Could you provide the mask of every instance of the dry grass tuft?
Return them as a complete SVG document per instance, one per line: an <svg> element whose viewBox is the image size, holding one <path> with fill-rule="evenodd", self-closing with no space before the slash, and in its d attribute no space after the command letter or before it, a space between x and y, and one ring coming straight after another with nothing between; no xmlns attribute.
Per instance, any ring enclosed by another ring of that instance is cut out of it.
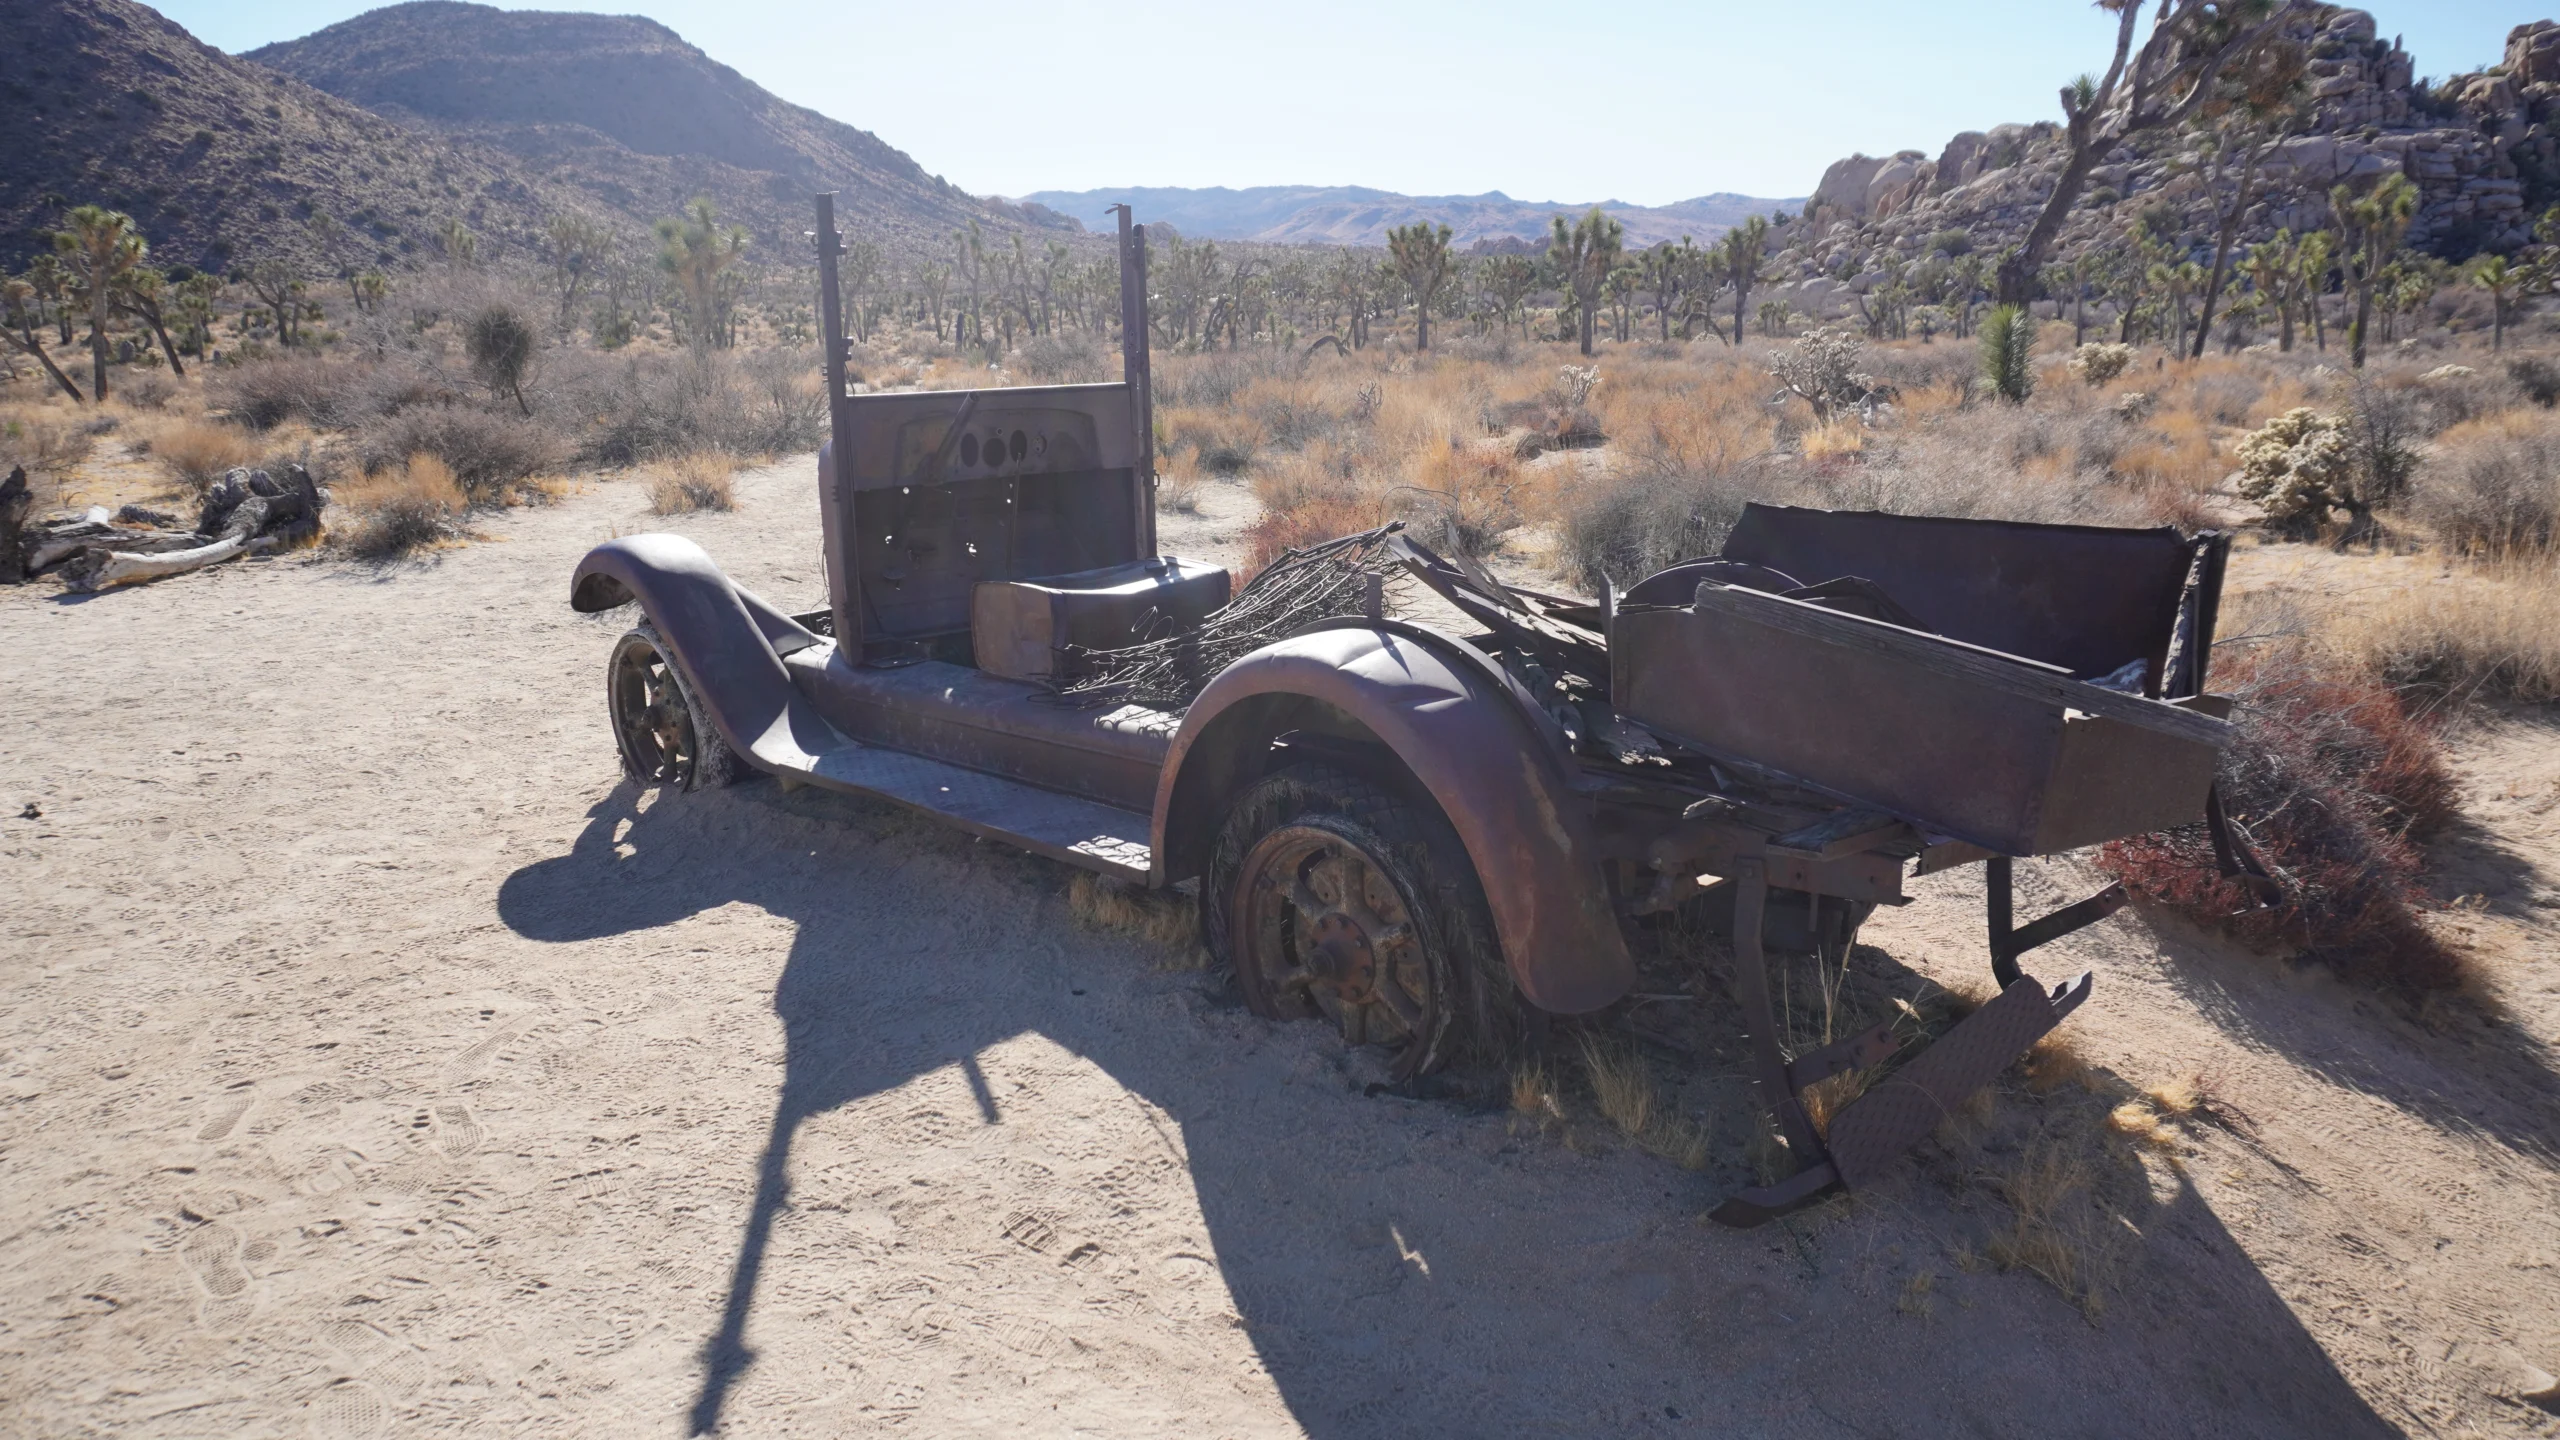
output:
<svg viewBox="0 0 2560 1440"><path fill-rule="evenodd" d="M195 420L176 420L158 427L151 440L152 453L177 481L199 496L231 469L253 464L260 454L255 443L246 433L223 423Z"/></svg>
<svg viewBox="0 0 2560 1440"><path fill-rule="evenodd" d="M1640 1053L1586 1033L1579 1042L1587 1078L1601 1113L1634 1145L1686 1169L1696 1170L1704 1167L1708 1150L1706 1136L1694 1122L1682 1115L1661 1095L1649 1064Z"/></svg>
<svg viewBox="0 0 2560 1440"><path fill-rule="evenodd" d="M735 458L719 451L696 451L659 462L652 469L647 485L651 511L662 516L699 511L729 511L735 508L734 478L739 465Z"/></svg>
<svg viewBox="0 0 2560 1440"><path fill-rule="evenodd" d="M1080 872L1071 880L1067 896L1069 912L1076 920L1090 927L1134 936L1155 944L1185 950L1196 968L1198 961L1197 908L1190 898L1175 891L1137 889L1093 874Z"/></svg>
<svg viewBox="0 0 2560 1440"><path fill-rule="evenodd" d="M2146 1089L2143 1094L2162 1114L2183 1120L2195 1114L2207 1104L2206 1088L2200 1075L2188 1072Z"/></svg>
<svg viewBox="0 0 2560 1440"><path fill-rule="evenodd" d="M2077 1084L2084 1088L2093 1088L2098 1082L2097 1076L2069 1032L2058 1030L2047 1033L2032 1046L2022 1064L2030 1087L2040 1093L2054 1091L2066 1085Z"/></svg>
<svg viewBox="0 0 2560 1440"><path fill-rule="evenodd" d="M2118 1249L2104 1212L2084 1202L2094 1180L2086 1148L2069 1135L2045 1135L2033 1139L2012 1158L1983 1177L2007 1204L2012 1214L2007 1226L1991 1234L1984 1248L1987 1256L2003 1269L2024 1269L2044 1279L2094 1321L2104 1308L2103 1290L2111 1279Z"/></svg>
<svg viewBox="0 0 2560 1440"><path fill-rule="evenodd" d="M1915 1318L1928 1318L1934 1309L1932 1297L1936 1278L1934 1272L1922 1271L1911 1276L1906 1282L1896 1303L1897 1312Z"/></svg>
<svg viewBox="0 0 2560 1440"><path fill-rule="evenodd" d="M333 497L349 518L343 528L332 527L332 541L355 558L377 561L393 559L458 538L468 499L449 467L435 455L423 453L411 456L403 465L369 474L334 488Z"/></svg>
<svg viewBox="0 0 2560 1440"><path fill-rule="evenodd" d="M2481 566L2447 567L2434 583L2400 589L2381 602L2360 605L2332 619L2324 639L2343 659L2406 694L2461 703L2486 700L2544 704L2560 701L2560 573L2550 551L2536 555L2508 554Z"/></svg>
<svg viewBox="0 0 2560 1440"><path fill-rule="evenodd" d="M2181 1147L2183 1138L2175 1127L2146 1099L2137 1098L2120 1103L2110 1110L2106 1123L2110 1131L2133 1142L2163 1150L2175 1150Z"/></svg>
<svg viewBox="0 0 2560 1440"><path fill-rule="evenodd" d="M1531 1119L1541 1125L1562 1122L1565 1118L1552 1073L1543 1061L1532 1059L1521 1063L1512 1072L1510 1083L1510 1106L1515 1115Z"/></svg>

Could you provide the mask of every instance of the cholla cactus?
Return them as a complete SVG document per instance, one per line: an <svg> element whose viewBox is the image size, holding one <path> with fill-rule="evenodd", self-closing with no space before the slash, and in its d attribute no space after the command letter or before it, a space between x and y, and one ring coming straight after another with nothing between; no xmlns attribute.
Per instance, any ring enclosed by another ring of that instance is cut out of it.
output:
<svg viewBox="0 0 2560 1440"><path fill-rule="evenodd" d="M2094 388L2116 378L2125 372L2133 358L2133 347L2127 344L2106 342L2091 342L2078 346L2067 367L2086 384Z"/></svg>
<svg viewBox="0 0 2560 1440"><path fill-rule="evenodd" d="M2286 412L2243 439L2236 452L2241 464L2240 493L2260 506L2271 524L2281 529L2306 530L2326 519L2331 509L2348 503L2354 462L2344 420L2303 407Z"/></svg>
<svg viewBox="0 0 2560 1440"><path fill-rule="evenodd" d="M1577 366L1569 364L1560 367L1557 391L1567 406L1576 407L1583 405L1602 379L1598 366Z"/></svg>
<svg viewBox="0 0 2560 1440"><path fill-rule="evenodd" d="M1796 345L1778 355L1770 373L1785 387L1779 398L1791 394L1808 401L1818 421L1827 423L1837 409L1854 407L1865 401L1877 388L1872 377L1855 369L1864 342L1857 335L1823 327L1807 333Z"/></svg>

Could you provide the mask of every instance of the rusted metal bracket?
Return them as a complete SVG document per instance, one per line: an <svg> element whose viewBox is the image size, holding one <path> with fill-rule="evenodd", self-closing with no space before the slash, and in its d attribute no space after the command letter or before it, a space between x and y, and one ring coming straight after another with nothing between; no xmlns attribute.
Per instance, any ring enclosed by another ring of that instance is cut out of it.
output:
<svg viewBox="0 0 2560 1440"><path fill-rule="evenodd" d="M2091 897L2062 908L2021 927L2013 925L2013 859L2007 855L1995 855L1986 862L1986 906L1992 966L1996 981L2005 990L2020 981L2019 955L2111 916L2130 899L2122 884L2112 884Z"/></svg>

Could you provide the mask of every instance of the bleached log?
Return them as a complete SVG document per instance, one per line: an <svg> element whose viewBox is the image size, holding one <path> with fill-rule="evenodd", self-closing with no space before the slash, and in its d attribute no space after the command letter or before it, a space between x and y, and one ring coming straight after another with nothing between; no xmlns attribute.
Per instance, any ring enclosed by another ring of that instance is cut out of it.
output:
<svg viewBox="0 0 2560 1440"><path fill-rule="evenodd" d="M217 565L245 553L273 548L273 540L236 534L190 549L153 554L109 550L95 545L84 552L65 573L68 589L91 593L118 585L167 577Z"/></svg>

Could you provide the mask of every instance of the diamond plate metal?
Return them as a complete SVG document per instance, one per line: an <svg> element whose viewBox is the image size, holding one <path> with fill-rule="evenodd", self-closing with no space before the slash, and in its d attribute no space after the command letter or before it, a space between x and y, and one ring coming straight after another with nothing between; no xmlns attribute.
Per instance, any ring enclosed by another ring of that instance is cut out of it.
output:
<svg viewBox="0 0 2560 1440"><path fill-rule="evenodd" d="M1960 1103L2014 1061L2059 1021L2056 1007L2040 983L2030 976L2021 978L1892 1075L1840 1112L1831 1125L1825 1142L1842 1181L1853 1188L1865 1184L1901 1154L1929 1134Z"/></svg>

